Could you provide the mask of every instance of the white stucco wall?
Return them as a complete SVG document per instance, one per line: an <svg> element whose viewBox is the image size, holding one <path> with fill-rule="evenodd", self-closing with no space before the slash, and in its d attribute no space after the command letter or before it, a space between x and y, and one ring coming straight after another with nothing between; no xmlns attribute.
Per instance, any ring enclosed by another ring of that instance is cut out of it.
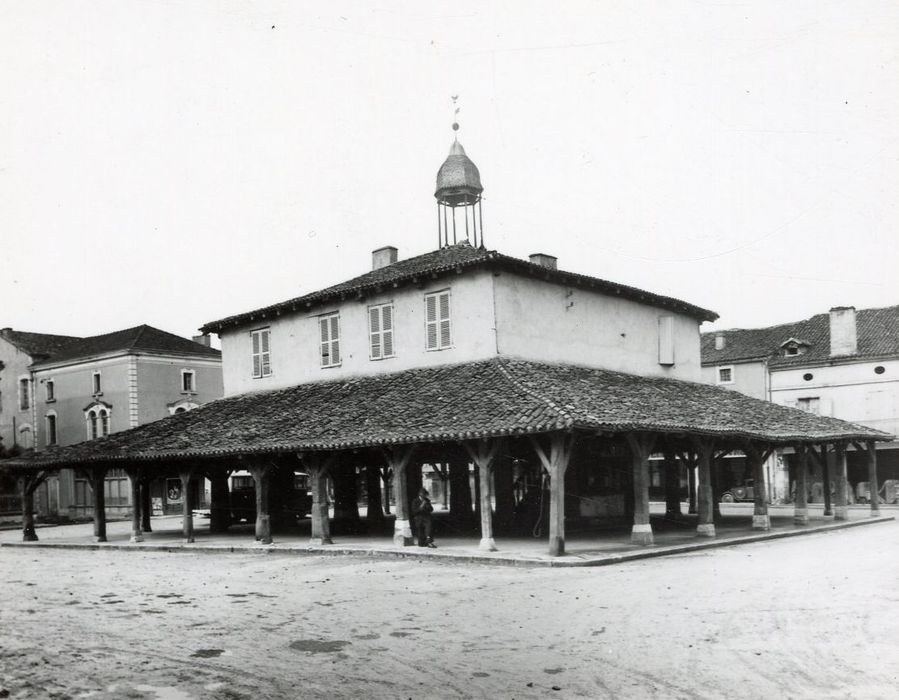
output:
<svg viewBox="0 0 899 700"><path fill-rule="evenodd" d="M498 345L499 353L537 361L569 363L649 376L662 376L700 382L700 342L699 321L689 316L588 290L568 287L509 273L494 276ZM659 363L659 317L673 316L674 364L668 367Z"/></svg>
<svg viewBox="0 0 899 700"><path fill-rule="evenodd" d="M821 413L865 425L894 434L899 434L899 360L883 361L843 362L835 365L771 371L772 401L784 405L793 405L798 399L817 397L821 398ZM885 371L877 375L873 369L881 365ZM809 381L802 378L806 374L811 374L813 378Z"/></svg>
<svg viewBox="0 0 899 700"><path fill-rule="evenodd" d="M332 380L353 376L381 374L414 368L484 359L496 355L495 324L492 299L492 273L484 271L460 275L452 274L437 280L431 280L423 287L405 286L360 300L348 300L314 308L310 312L285 315L252 325L224 331L220 334L223 362L225 395L293 386L302 383ZM425 295L445 288L451 291L452 348L428 352L425 345ZM372 361L369 356L368 307L388 302L394 304L394 357ZM320 342L318 317L335 311L340 313L341 362L339 366L324 368L320 366ZM262 378L252 378L251 330L270 327L272 375Z"/></svg>
<svg viewBox="0 0 899 700"><path fill-rule="evenodd" d="M767 375L768 377L767 367L764 362L756 362L732 363L724 363L702 367L701 375L703 383L719 386L723 388L734 390L757 399L768 400ZM732 384L718 383L718 370L723 367L732 367Z"/></svg>

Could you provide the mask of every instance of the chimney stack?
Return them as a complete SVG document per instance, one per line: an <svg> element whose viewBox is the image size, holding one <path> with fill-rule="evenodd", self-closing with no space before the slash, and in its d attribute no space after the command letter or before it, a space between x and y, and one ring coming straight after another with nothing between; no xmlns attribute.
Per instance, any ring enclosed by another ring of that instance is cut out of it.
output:
<svg viewBox="0 0 899 700"><path fill-rule="evenodd" d="M377 270L397 262L398 256L398 248L391 246L387 246L374 250L372 253L372 271Z"/></svg>
<svg viewBox="0 0 899 700"><path fill-rule="evenodd" d="M717 333L715 336L715 350L723 350L726 346L726 336L722 333Z"/></svg>
<svg viewBox="0 0 899 700"><path fill-rule="evenodd" d="M203 345L207 347L211 347L211 336L208 334L202 334L200 335L192 336L192 340L197 343Z"/></svg>
<svg viewBox="0 0 899 700"><path fill-rule="evenodd" d="M835 307L830 309L830 356L841 356L857 354L856 308L851 307Z"/></svg>
<svg viewBox="0 0 899 700"><path fill-rule="evenodd" d="M530 254L529 258L531 263L537 265L550 269L555 270L557 269L557 258L551 255L540 253Z"/></svg>

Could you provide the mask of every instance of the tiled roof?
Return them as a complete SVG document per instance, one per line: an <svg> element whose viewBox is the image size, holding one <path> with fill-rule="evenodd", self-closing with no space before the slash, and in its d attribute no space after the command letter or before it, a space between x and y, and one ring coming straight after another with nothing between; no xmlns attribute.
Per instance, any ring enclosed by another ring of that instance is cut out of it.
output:
<svg viewBox="0 0 899 700"><path fill-rule="evenodd" d="M340 381L309 383L281 390L246 394L217 400L195 409L99 440L37 453L34 464L75 464L91 461L156 459L338 449L421 442L438 442L494 436L531 434L572 429L618 433L637 430L763 440L778 443L865 439L886 440L892 436L869 428L776 405L705 384L637 376L575 366L542 364L507 358L494 359Z"/></svg>
<svg viewBox="0 0 899 700"><path fill-rule="evenodd" d="M273 317L285 311L304 310L337 299L361 297L378 291L388 286L404 284L432 278L455 271L482 268L507 270L561 284L594 289L599 292L677 311L702 320L712 321L718 318L716 313L682 301L592 277L548 268L523 260L481 248L475 248L464 242L422 255L397 262L330 287L270 306L207 323L200 330L205 333L217 333L230 326L236 326Z"/></svg>
<svg viewBox="0 0 899 700"><path fill-rule="evenodd" d="M829 314L819 314L803 321L757 329L737 329L702 333L701 356L703 364L718 364L756 359L767 359L770 367L801 366L830 359L830 327ZM875 358L889 356L899 356L899 305L875 309L863 309L856 312L857 342L858 351L854 358ZM791 338L800 339L809 345L805 354L784 357L781 345ZM720 334L725 336L725 347L721 350L715 350L715 336Z"/></svg>
<svg viewBox="0 0 899 700"><path fill-rule="evenodd" d="M183 355L196 355L218 358L222 353L218 350L147 325L143 325L102 335L78 339L64 346L50 358L34 364L35 368L45 364L91 357L111 352L125 351Z"/></svg>
<svg viewBox="0 0 899 700"><path fill-rule="evenodd" d="M43 357L49 357L60 351L64 346L81 339L77 337L20 331L8 328L0 330L0 336L17 347L18 349L34 358Z"/></svg>

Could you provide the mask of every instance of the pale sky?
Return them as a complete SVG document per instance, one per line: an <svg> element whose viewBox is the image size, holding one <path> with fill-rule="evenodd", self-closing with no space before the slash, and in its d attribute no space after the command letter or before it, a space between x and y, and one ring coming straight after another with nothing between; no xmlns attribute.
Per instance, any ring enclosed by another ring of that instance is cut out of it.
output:
<svg viewBox="0 0 899 700"><path fill-rule="evenodd" d="M535 251L558 255L560 268L637 286L716 310L722 319L702 329L759 326L797 320L842 304L863 308L899 304L899 3L893 1L461 2L23 2L0 1L0 327L89 336L145 323L190 336L202 323L290 298L366 272L372 248L395 244L403 258L433 250L437 243L434 177L452 142L452 95L460 95L460 140L482 174L486 247L522 258Z"/></svg>

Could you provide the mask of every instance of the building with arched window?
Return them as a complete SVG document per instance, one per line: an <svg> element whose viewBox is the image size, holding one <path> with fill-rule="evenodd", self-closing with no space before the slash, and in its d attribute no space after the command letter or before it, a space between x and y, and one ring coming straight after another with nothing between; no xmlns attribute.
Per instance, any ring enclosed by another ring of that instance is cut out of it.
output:
<svg viewBox="0 0 899 700"><path fill-rule="evenodd" d="M222 395L221 353L206 342L197 342L145 325L107 334L84 338L70 338L56 345L53 352L37 356L19 370L28 381L27 394L20 389L15 397L18 404L28 400L27 422L31 444L36 450L94 440L197 407ZM62 470L59 475L49 478L38 493L38 512L72 518L89 515L92 501L89 483L72 470ZM123 514L132 507L126 476L113 470L107 476L105 485L107 509L111 515ZM165 509L166 501L163 486L152 484L151 490ZM19 428L26 424L20 419Z"/></svg>

